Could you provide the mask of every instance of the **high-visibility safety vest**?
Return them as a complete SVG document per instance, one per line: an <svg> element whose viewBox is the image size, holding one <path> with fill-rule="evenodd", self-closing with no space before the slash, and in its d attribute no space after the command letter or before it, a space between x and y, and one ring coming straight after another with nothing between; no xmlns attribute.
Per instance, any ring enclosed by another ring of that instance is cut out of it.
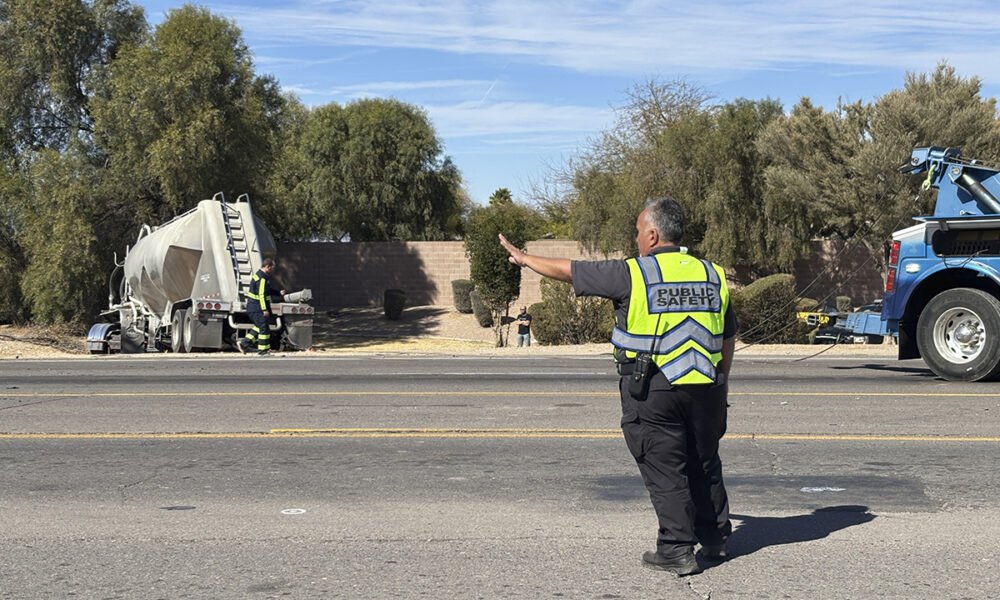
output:
<svg viewBox="0 0 1000 600"><path fill-rule="evenodd" d="M628 310L626 331L616 326L612 335L612 344L624 350L627 358L634 358L638 352L650 353L655 363L672 385L716 383L716 367L722 358L725 315L730 299L724 272L721 267L706 260L694 258L682 250L626 259L631 279L631 293Z"/></svg>
<svg viewBox="0 0 1000 600"><path fill-rule="evenodd" d="M249 288L246 294L248 298L259 303L262 312L267 310L267 297L265 292L267 280L259 275L259 272L253 274Z"/></svg>

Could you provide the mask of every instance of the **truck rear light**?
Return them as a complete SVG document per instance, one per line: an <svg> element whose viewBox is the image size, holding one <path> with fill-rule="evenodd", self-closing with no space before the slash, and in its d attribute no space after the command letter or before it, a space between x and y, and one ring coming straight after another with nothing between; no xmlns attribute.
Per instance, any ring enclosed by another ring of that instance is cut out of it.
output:
<svg viewBox="0 0 1000 600"><path fill-rule="evenodd" d="M894 288L895 277L897 269L891 265L887 272L885 284L885 292L892 292Z"/></svg>
<svg viewBox="0 0 1000 600"><path fill-rule="evenodd" d="M898 264L899 255L900 249L900 241L894 240L892 243L890 251L888 264L893 266Z"/></svg>
<svg viewBox="0 0 1000 600"><path fill-rule="evenodd" d="M213 302L210 300L197 302L194 306L198 311L227 310L229 309L229 305L225 303L217 302Z"/></svg>

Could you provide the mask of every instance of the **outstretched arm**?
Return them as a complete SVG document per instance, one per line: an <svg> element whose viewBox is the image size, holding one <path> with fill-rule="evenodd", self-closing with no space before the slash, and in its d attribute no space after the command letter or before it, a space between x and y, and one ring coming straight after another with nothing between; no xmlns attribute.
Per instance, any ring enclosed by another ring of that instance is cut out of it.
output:
<svg viewBox="0 0 1000 600"><path fill-rule="evenodd" d="M513 246L501 233L499 239L500 243L509 254L508 260L512 263L521 267L527 267L543 276L566 282L572 282L571 261L567 259L542 257L528 254Z"/></svg>

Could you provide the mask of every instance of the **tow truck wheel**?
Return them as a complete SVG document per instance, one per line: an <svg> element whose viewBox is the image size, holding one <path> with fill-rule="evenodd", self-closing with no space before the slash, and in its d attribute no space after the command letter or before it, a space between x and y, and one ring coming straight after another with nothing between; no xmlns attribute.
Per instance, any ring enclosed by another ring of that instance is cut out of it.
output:
<svg viewBox="0 0 1000 600"><path fill-rule="evenodd" d="M184 329L185 318L187 314L186 310L182 309L174 312L171 322L171 351L175 353L182 353L186 352L183 333Z"/></svg>
<svg viewBox="0 0 1000 600"><path fill-rule="evenodd" d="M917 327L917 344L921 355L933 372L942 378L953 381L976 381L992 379L1000 373L1000 302L993 296L980 290L971 288L958 288L945 291L932 298L921 313Z"/></svg>

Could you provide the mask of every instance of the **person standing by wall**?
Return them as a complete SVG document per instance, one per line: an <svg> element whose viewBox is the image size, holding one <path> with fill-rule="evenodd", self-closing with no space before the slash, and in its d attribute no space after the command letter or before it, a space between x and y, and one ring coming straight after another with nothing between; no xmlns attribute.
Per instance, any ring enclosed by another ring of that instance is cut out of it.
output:
<svg viewBox="0 0 1000 600"><path fill-rule="evenodd" d="M265 356L270 353L270 321L271 313L270 309L272 296L282 296L286 293L284 289L277 289L273 281L273 274L277 267L276 261L271 258L265 258L262 263L261 267L252 277L249 290L247 294L247 313L254 325L244 340L240 341L237 345L239 352L244 353L256 342L257 355Z"/></svg>
<svg viewBox="0 0 1000 600"><path fill-rule="evenodd" d="M699 543L703 559L715 561L727 559L726 541L731 533L728 496L724 484L718 443L726 431L728 379L735 347L736 322L723 269L709 261L693 257L680 245L686 223L680 205L669 197L648 200L636 220L638 257L623 260L579 261L530 255L510 244L501 233L499 241L509 254L509 261L550 278L572 283L577 296L598 296L612 299L617 324L611 336L620 380L623 434L628 448L638 466L659 522L655 550L642 553L642 565L683 576L702 572L694 550Z"/></svg>
<svg viewBox="0 0 1000 600"><path fill-rule="evenodd" d="M530 329L532 317L527 311L527 306L521 306L520 312L516 318L516 322L518 327L517 336L517 347L529 347L531 342L531 334Z"/></svg>

